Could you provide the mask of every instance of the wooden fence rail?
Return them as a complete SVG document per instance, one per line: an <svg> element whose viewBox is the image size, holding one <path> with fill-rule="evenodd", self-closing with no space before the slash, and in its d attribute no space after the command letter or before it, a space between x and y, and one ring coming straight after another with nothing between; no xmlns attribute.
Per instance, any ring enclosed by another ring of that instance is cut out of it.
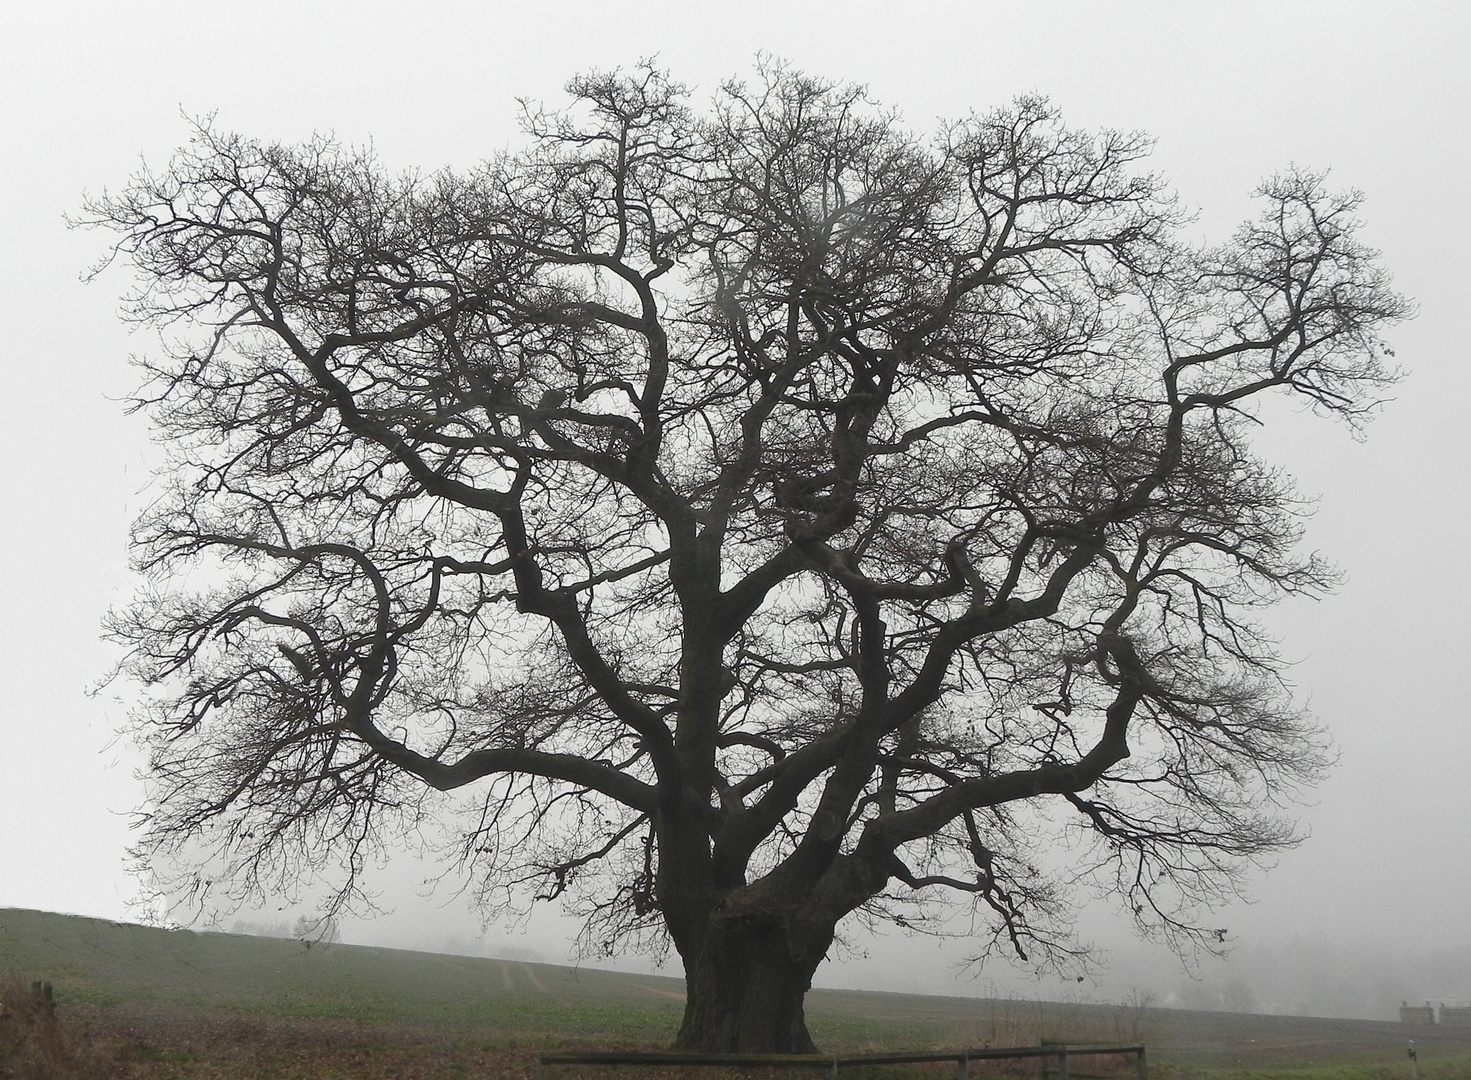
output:
<svg viewBox="0 0 1471 1080"><path fill-rule="evenodd" d="M1056 1080L1070 1080L1070 1059L1089 1056L1132 1055L1135 1059L1137 1080L1148 1080L1145 1045L1117 1046L1074 1046L1058 1043L1047 1043L1036 1047L994 1048L941 1051L896 1052L855 1055L719 1053L707 1054L672 1051L619 1051L543 1052L538 1057L539 1066L570 1065L596 1065L697 1066L822 1068L835 1078L839 1069L871 1065L920 1063L955 1061L957 1080L968 1080L970 1061L1039 1058L1045 1075L1049 1059L1057 1059Z"/></svg>

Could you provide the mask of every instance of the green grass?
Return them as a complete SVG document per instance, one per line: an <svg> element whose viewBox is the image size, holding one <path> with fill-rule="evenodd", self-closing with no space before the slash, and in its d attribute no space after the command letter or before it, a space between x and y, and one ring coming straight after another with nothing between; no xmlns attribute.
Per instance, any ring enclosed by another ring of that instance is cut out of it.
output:
<svg viewBox="0 0 1471 1080"><path fill-rule="evenodd" d="M0 909L0 971L53 981L59 1004L227 1009L261 1014L523 1033L552 1033L568 1028L590 1036L622 1032L629 1041L668 1039L680 1016L681 979L633 976L597 970L343 945L309 948L290 940L164 929L15 909Z"/></svg>
<svg viewBox="0 0 1471 1080"><path fill-rule="evenodd" d="M112 1017L146 1014L177 1024L229 1025L221 1017L377 1027L361 1037L387 1045L412 1028L416 1038L476 1038L484 1046L662 1046L672 1039L682 1012L683 982L676 978L344 945L308 948L288 940L162 929L18 909L0 909L0 974L53 982L59 1007ZM1236 1080L1410 1080L1404 1039L1417 1039L1422 1080L1471 1079L1471 1031L1406 1027L1397 1023L1215 1013L815 989L808 997L809 1024L820 1047L837 1052L1036 1044L1039 1038L1076 1042L1148 1043L1154 1076ZM188 1054L177 1048L149 1052Z"/></svg>

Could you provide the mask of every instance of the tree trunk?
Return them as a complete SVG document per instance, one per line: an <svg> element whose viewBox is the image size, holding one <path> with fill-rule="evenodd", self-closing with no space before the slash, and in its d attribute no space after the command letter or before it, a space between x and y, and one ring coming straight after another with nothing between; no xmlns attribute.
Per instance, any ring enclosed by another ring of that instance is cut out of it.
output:
<svg viewBox="0 0 1471 1080"><path fill-rule="evenodd" d="M675 1044L676 1049L698 1052L811 1053L816 1051L806 1027L803 1003L816 968L826 951L824 946L813 959L810 949L794 950L790 935L780 926L712 927L706 932L698 952L685 958L687 998L683 1023Z"/></svg>

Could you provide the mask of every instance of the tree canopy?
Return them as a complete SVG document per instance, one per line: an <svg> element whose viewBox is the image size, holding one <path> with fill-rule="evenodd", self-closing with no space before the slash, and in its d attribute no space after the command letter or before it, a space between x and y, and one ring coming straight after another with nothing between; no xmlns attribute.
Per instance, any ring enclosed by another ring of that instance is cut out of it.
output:
<svg viewBox="0 0 1471 1080"><path fill-rule="evenodd" d="M426 822L442 823L487 906L532 892L580 911L592 949L672 942L690 979L682 1046L716 1049L807 1049L801 998L845 919L922 919L926 900L951 893L970 906L976 956L997 945L1044 964L1075 953L1067 916L1077 887L1106 887L1146 932L1201 937L1200 906L1230 891L1242 866L1294 840L1277 807L1325 766L1325 740L1297 708L1253 612L1285 595L1323 590L1331 571L1297 548L1303 508L1287 478L1251 448L1263 399L1282 394L1354 422L1393 376L1380 331L1408 311L1356 234L1356 199L1299 170L1263 183L1260 215L1215 247L1182 239L1186 219L1161 181L1141 170L1146 137L1069 130L1043 100L1025 99L918 136L850 88L769 64L697 112L684 89L653 69L575 78L565 110L526 109L524 147L467 172L397 176L326 137L296 147L261 143L203 125L170 164L89 208L141 276L129 313L164 332L138 399L171 456L134 541L146 587L112 625L145 689L135 728L152 752L142 859L157 872L180 867L196 887L249 896L322 869L346 904L378 845Z"/></svg>

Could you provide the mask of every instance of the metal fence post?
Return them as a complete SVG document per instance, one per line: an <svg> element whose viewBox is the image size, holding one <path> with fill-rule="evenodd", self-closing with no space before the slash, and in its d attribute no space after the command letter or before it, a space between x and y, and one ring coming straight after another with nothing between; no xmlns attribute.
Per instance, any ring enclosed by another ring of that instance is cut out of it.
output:
<svg viewBox="0 0 1471 1080"><path fill-rule="evenodd" d="M968 1080L968 1063L969 1055L963 1052L958 1059L957 1064L957 1080Z"/></svg>

